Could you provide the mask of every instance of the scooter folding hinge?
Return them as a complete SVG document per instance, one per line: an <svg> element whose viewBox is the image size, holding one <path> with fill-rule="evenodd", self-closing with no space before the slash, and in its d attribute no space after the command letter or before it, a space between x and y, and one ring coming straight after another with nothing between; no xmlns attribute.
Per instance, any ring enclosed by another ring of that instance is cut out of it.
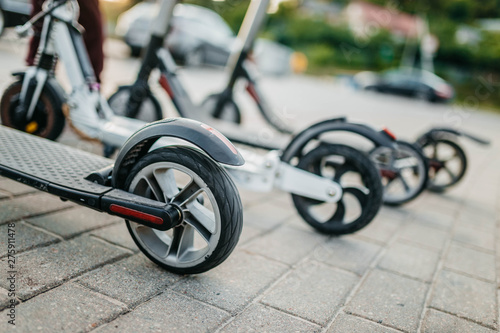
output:
<svg viewBox="0 0 500 333"><path fill-rule="evenodd" d="M102 196L101 201L101 210L111 215L118 216L130 221L134 222L156 229L164 231L177 226L183 221L183 214L181 209L177 206L173 204L167 204L149 199L120 190L115 189Z"/></svg>
<svg viewBox="0 0 500 333"><path fill-rule="evenodd" d="M285 162L281 162L275 180L275 186L283 191L313 199L330 203L336 203L342 198L343 194L342 187L336 182L295 167Z"/></svg>

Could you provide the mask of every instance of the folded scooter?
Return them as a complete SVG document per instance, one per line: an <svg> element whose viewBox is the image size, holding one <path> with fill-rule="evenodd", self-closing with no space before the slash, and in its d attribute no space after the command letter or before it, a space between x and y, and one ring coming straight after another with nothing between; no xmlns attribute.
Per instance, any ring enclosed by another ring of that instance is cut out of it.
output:
<svg viewBox="0 0 500 333"><path fill-rule="evenodd" d="M43 19L44 23L36 64L25 72L14 74L18 79L4 91L0 105L0 116L4 126L0 126L0 175L95 210L124 218L130 234L141 251L154 262L170 271L183 274L204 272L222 263L236 246L242 229L242 206L238 192L232 180L219 163L235 166L242 165L244 160L234 146L221 134L212 128L199 122L185 119L167 119L149 124L133 119L115 116L98 90L95 78L76 20L79 8L76 0L47 0L42 11L17 30L20 35L25 35L34 23ZM116 161L87 153L45 139L57 139L63 128L67 120L78 133L88 139L101 141L105 144L121 147ZM53 76L56 56L62 61L70 78L72 91L67 95Z"/></svg>

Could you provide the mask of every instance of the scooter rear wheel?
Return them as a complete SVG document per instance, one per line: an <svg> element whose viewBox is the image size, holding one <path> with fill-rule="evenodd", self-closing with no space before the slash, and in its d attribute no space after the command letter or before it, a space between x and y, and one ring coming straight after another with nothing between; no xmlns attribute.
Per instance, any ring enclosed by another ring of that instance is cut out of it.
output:
<svg viewBox="0 0 500 333"><path fill-rule="evenodd" d="M465 175L468 163L466 155L463 149L455 142L447 139L431 139L424 143L422 146L423 151L429 162L429 179L430 177L428 188L431 191L440 193L459 182Z"/></svg>
<svg viewBox="0 0 500 333"><path fill-rule="evenodd" d="M343 197L336 203L327 203L301 196L292 194L292 198L297 211L307 223L320 232L332 235L348 234L358 231L370 223L377 213L382 203L382 196L383 192L378 170L366 155L350 147L333 144L322 144L306 154L299 160L298 167L318 175L332 179L340 184L343 190Z"/></svg>
<svg viewBox="0 0 500 333"><path fill-rule="evenodd" d="M238 124L242 123L241 122L241 113L239 108L233 99L226 99L223 104L222 111L219 116L215 116L215 110L218 100L223 97L219 94L212 94L207 97L201 104L201 110L208 115L217 119Z"/></svg>
<svg viewBox="0 0 500 333"><path fill-rule="evenodd" d="M396 206L404 204L418 197L428 185L429 175L429 166L427 161L420 148L408 142L400 140L396 142L398 146L396 150L385 147L378 147L371 151L370 155L373 161L379 168L384 188L384 204L392 206Z"/></svg>
<svg viewBox="0 0 500 333"><path fill-rule="evenodd" d="M135 223L127 221L127 227L134 241L144 254L155 263L172 272L182 274L192 274L201 273L213 268L223 262L230 254L237 244L242 228L242 207L238 192L233 182L224 169L209 158L193 149L184 147L169 147L155 150L143 157L132 169L124 186L131 192L155 200L176 204L182 211L183 222L168 231L160 231Z"/></svg>
<svg viewBox="0 0 500 333"><path fill-rule="evenodd" d="M21 117L16 116L16 110L20 105L20 96L23 82L21 80L13 83L4 91L0 103L0 116L3 125L9 127L31 134L55 141L59 136L64 128L65 124L65 119L61 109L61 105L56 102L57 98L53 96L49 89L43 89L39 99L36 104L33 115L30 120L24 119L17 119Z"/></svg>
<svg viewBox="0 0 500 333"><path fill-rule="evenodd" d="M163 115L161 106L158 100L150 92L141 98L139 110L137 114L134 118L141 120L148 123L159 120L163 119ZM111 108L116 115L123 116L127 116L126 114L127 106L129 102L130 96L133 86L122 86L108 99L108 103Z"/></svg>

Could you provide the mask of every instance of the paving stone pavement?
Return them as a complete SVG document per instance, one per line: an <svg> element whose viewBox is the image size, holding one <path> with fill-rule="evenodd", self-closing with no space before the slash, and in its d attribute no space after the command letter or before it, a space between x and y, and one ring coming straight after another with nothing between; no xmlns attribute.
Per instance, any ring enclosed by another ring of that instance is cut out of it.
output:
<svg viewBox="0 0 500 333"><path fill-rule="evenodd" d="M358 233L341 237L328 237L313 231L295 212L288 194L273 192L263 194L240 190L245 210L245 222L242 236L236 249L224 263L209 272L193 276L182 276L163 271L145 258L132 241L122 221L78 207L4 178L0 178L0 332L6 332L14 327L8 323L10 313L15 309L16 332L346 332L498 332L500 285L500 230L498 210L500 202L500 152L498 132L500 117L486 114L472 125L482 133L481 124L491 123L483 132L495 141L489 149L482 149L465 143L470 163L466 176L460 184L443 194L426 192L415 201L398 208L383 207L373 222ZM7 232L13 222L15 226L18 253L17 264L16 298L9 297L10 284L7 253ZM66 132L62 142L73 142L74 138Z"/></svg>
<svg viewBox="0 0 500 333"><path fill-rule="evenodd" d="M498 211L499 194L500 176L500 159L496 158L485 164L473 163L463 183L444 194L427 193L407 206L396 208L384 207L374 221L361 232L341 237L328 237L315 232L294 213L288 195L277 192L259 195L242 190L246 221L242 237L236 249L226 262L209 272L194 276L181 276L164 271L144 257L132 242L123 221L69 204L4 178L0 178L0 204L2 208L0 234L0 332L11 329L8 314L15 303L17 332L74 332L79 331L112 332L293 332L498 332L500 272ZM17 264L16 298L10 298L6 251L9 223L14 223L17 237ZM486 159L486 155L476 157Z"/></svg>

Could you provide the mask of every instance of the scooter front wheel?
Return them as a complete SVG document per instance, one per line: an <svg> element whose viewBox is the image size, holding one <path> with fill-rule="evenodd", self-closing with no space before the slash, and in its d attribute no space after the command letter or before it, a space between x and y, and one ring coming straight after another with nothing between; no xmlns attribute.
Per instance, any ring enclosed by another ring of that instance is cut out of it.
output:
<svg viewBox="0 0 500 333"><path fill-rule="evenodd" d="M396 150L385 147L378 147L371 151L370 155L373 161L379 168L384 188L384 204L392 206L396 206L404 204L414 199L421 194L423 190L427 187L429 178L429 166L427 161L420 148L408 142L398 140Z"/></svg>
<svg viewBox="0 0 500 333"><path fill-rule="evenodd" d="M31 134L55 141L59 136L64 128L65 124L65 119L60 106L55 95L54 97L49 89L43 88L39 99L36 103L32 116L28 120L24 111L19 109L22 108L20 99L23 81L19 80L11 84L3 93L0 103L0 116L3 125L9 127Z"/></svg>
<svg viewBox="0 0 500 333"><path fill-rule="evenodd" d="M194 149L183 147L169 147L155 150L140 159L132 169L124 186L131 192L155 200L176 205L182 212L182 222L168 231L160 231L135 223L127 221L127 227L133 239L142 252L155 263L172 272L182 274L192 274L201 273L213 268L223 262L230 254L237 244L242 228L242 207L238 192L233 182L224 169L209 158Z"/></svg>
<svg viewBox="0 0 500 333"><path fill-rule="evenodd" d="M332 235L338 235L356 232L370 223L377 213L382 203L382 196L383 192L378 170L366 155L348 146L332 144L322 144L299 159L298 167L310 172L333 180L341 185L343 192L342 198L336 203L328 203L297 195L292 195L293 202L298 212L307 223L320 232Z"/></svg>
<svg viewBox="0 0 500 333"><path fill-rule="evenodd" d="M137 100L136 103L140 103L138 112L132 117L148 123L163 119L163 115L161 105L155 96L151 92L147 92L140 96L136 96ZM130 97L133 92L133 86L122 86L108 99L108 103L115 114L121 116L130 117L132 116L126 114L130 101Z"/></svg>
<svg viewBox="0 0 500 333"><path fill-rule="evenodd" d="M428 190L435 192L443 192L448 188L456 184L464 177L468 164L466 155L463 149L456 142L446 139L431 139L424 143L422 147L424 154L427 158L429 163L429 181Z"/></svg>
<svg viewBox="0 0 500 333"><path fill-rule="evenodd" d="M221 94L212 94L207 97L201 104L201 108L204 113L214 118L233 123L240 124L241 122L241 113L239 108L233 99L226 99L223 101L222 108L220 114L216 115L216 107L218 102L221 97Z"/></svg>

